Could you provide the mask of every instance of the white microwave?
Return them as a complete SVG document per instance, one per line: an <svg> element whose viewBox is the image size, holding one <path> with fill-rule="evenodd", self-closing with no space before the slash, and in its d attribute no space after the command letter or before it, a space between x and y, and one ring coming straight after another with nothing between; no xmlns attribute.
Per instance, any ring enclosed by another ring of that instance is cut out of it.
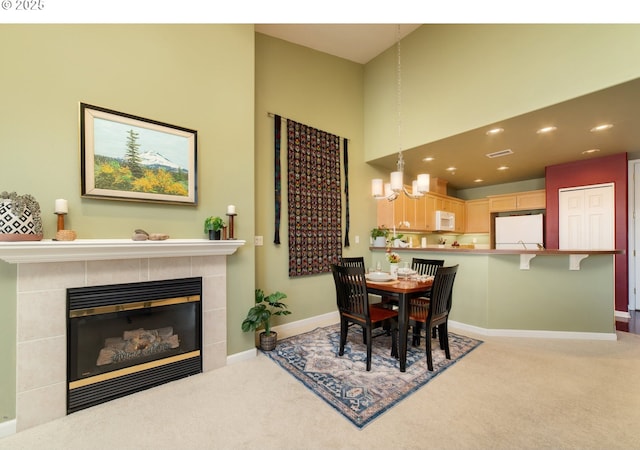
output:
<svg viewBox="0 0 640 450"><path fill-rule="evenodd" d="M435 211L435 231L455 231L455 213L450 212L446 211Z"/></svg>

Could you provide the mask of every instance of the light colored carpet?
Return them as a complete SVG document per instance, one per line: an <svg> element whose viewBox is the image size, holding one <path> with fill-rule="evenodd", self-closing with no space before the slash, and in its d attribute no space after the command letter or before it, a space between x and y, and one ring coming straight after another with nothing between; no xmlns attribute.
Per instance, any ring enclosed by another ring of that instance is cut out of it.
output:
<svg viewBox="0 0 640 450"><path fill-rule="evenodd" d="M517 449L521 448L624 449L640 448L637 427L640 423L640 336L618 332L619 341L578 341L476 336L485 342L446 371L363 429L356 428L295 379L262 354L254 359L161 386L79 412L40 426L0 439L0 449L255 449L388 449L393 448L414 449Z"/></svg>

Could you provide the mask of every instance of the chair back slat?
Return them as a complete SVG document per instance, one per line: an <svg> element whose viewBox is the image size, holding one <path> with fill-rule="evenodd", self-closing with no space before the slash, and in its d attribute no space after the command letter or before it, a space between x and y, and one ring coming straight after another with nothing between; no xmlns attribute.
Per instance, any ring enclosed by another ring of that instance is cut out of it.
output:
<svg viewBox="0 0 640 450"><path fill-rule="evenodd" d="M431 293L429 305L429 318L432 323L437 322L439 319L446 318L451 308L452 298L452 290L457 272L458 265L446 267L440 267L435 274L434 281L431 289Z"/></svg>
<svg viewBox="0 0 640 450"><path fill-rule="evenodd" d="M349 267L360 267L365 268L364 257L344 257L340 259L339 265Z"/></svg>
<svg viewBox="0 0 640 450"><path fill-rule="evenodd" d="M362 320L366 322L370 321L369 304L366 282L364 265L361 267L350 267L339 265L331 265L336 289L337 305L340 312Z"/></svg>
<svg viewBox="0 0 640 450"><path fill-rule="evenodd" d="M444 266L444 260L413 258L412 261L412 269L419 273L421 275L435 276L436 272L438 268Z"/></svg>

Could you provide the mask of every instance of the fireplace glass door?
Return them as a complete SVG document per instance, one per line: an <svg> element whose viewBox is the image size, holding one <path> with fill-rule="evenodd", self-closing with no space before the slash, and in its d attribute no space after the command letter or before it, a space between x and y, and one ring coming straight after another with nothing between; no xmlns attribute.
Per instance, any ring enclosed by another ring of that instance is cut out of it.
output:
<svg viewBox="0 0 640 450"><path fill-rule="evenodd" d="M67 360L69 393L68 413L202 371L201 346L201 278L181 279L68 289L68 356Z"/></svg>

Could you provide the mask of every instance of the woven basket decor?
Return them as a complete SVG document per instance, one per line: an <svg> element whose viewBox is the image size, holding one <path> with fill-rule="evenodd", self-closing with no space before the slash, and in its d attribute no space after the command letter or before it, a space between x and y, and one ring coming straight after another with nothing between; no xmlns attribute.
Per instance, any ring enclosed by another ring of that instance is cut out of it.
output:
<svg viewBox="0 0 640 450"><path fill-rule="evenodd" d="M14 192L11 193L3 192L0 195L0 241L35 241L42 240L43 236L42 223L40 216L40 208L38 203L31 195L18 195Z"/></svg>

